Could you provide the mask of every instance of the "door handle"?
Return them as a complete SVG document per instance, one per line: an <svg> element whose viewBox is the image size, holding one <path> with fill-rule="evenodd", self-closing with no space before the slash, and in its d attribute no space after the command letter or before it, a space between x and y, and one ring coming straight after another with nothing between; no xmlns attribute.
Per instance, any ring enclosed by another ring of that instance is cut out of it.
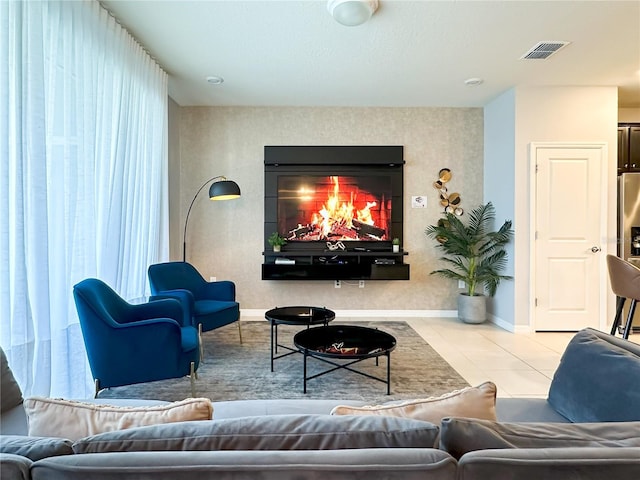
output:
<svg viewBox="0 0 640 480"><path fill-rule="evenodd" d="M593 246L591 249L592 253L597 253L601 251L601 250L602 249L597 246Z"/></svg>

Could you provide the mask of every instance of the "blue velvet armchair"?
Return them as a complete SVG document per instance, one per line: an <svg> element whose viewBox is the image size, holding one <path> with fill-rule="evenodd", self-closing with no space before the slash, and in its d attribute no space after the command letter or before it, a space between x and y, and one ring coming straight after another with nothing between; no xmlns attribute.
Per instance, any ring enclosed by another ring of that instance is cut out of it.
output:
<svg viewBox="0 0 640 480"><path fill-rule="evenodd" d="M242 344L242 336L239 319L240 315L239 305L235 300L235 284L230 281L207 282L193 266L186 262L167 262L149 266L148 275L152 294L157 298L172 296L188 303L193 312L193 323L198 329L200 333L212 330L238 321L239 340Z"/></svg>
<svg viewBox="0 0 640 480"><path fill-rule="evenodd" d="M177 299L165 299L137 305L129 304L101 280L89 278L74 286L73 293L89 362L96 388L96 397L100 389L185 376L190 376L192 396L196 396L194 382L199 364L199 340L197 329L192 325L184 325L185 317L183 305Z"/></svg>

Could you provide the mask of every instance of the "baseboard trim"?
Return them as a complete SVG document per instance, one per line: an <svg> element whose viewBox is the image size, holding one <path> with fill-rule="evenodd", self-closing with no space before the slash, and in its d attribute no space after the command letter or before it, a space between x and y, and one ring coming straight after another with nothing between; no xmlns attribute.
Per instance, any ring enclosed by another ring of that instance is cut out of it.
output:
<svg viewBox="0 0 640 480"><path fill-rule="evenodd" d="M364 317L375 318L401 317L410 318L421 318L419 317L430 318L457 317L457 310L345 310L333 309L337 317L343 317L360 318ZM270 309L241 309L241 317L260 317L264 318L265 312Z"/></svg>
<svg viewBox="0 0 640 480"><path fill-rule="evenodd" d="M488 321L503 329L512 333L521 334L526 334L531 332L530 326L522 325L514 325L494 315L488 314Z"/></svg>
<svg viewBox="0 0 640 480"><path fill-rule="evenodd" d="M373 320L381 318L389 319L389 317L400 318L456 318L458 314L457 310L344 310L334 309L337 318L369 318ZM530 327L525 325L514 325L494 315L488 314L488 321L509 332L519 334L526 334L531 333ZM264 318L265 312L270 309L241 309L241 318Z"/></svg>

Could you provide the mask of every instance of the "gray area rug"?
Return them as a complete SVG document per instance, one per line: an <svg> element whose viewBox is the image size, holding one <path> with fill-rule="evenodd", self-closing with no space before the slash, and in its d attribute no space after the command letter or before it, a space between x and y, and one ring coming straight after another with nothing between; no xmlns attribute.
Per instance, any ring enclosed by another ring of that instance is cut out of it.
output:
<svg viewBox="0 0 640 480"><path fill-rule="evenodd" d="M394 336L397 341L397 347L391 354L391 395L386 395L386 384L345 370L338 370L307 382L307 394L303 394L303 355L296 353L275 361L274 373L270 371L270 331L268 321L242 322L243 344L239 343L237 325L233 324L204 334L205 358L199 367L196 385L196 396L209 398L215 401L245 399L307 398L312 399L349 399L377 402L424 397L438 395L468 386L467 382L405 322L358 322L357 325L377 328ZM113 388L102 391L98 398L138 398L177 401L191 396L189 378L180 378ZM386 357L380 357L379 366L375 365L375 359L368 359L352 367L380 378L386 378ZM281 324L278 328L279 343L293 346L292 338L301 328ZM308 358L308 375L326 370L330 365L312 358ZM345 322L331 322L335 325Z"/></svg>

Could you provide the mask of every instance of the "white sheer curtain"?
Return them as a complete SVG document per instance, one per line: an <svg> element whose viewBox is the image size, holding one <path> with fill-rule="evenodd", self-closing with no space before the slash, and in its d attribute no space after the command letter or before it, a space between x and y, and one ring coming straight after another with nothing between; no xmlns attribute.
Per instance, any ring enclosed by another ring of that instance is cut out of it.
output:
<svg viewBox="0 0 640 480"><path fill-rule="evenodd" d="M94 0L70 1L5 1L0 1L0 319L0 343L25 394L80 398L92 395L93 388L72 293L72 285L89 276L102 279L125 298L142 297L147 291L146 266L168 257L167 204L167 75L121 26Z"/></svg>

